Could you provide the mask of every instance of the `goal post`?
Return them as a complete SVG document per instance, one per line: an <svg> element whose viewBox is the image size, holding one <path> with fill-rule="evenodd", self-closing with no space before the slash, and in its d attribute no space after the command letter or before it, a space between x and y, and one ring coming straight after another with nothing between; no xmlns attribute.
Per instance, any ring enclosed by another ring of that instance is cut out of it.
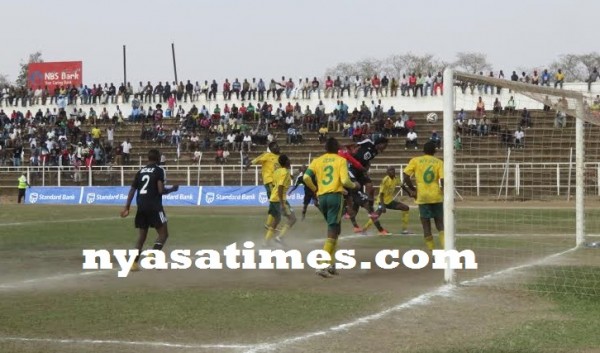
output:
<svg viewBox="0 0 600 353"><path fill-rule="evenodd" d="M505 268L523 268L524 264L535 264L565 250L582 248L586 243L586 187L592 188L586 168L585 149L585 136L599 132L600 116L590 110L589 98L579 92L465 73L448 68L444 71L443 128L445 251L465 249L459 242L479 248L478 259L488 257L487 269L483 273L495 273ZM456 119L459 109L464 109L467 115L477 115L477 130L467 127L469 151L455 149L455 139L459 133ZM575 202L564 201L566 174L570 179L567 144L574 143L575 157ZM502 181L506 188L506 197L501 201L480 195L481 179L485 179L489 190L498 191L500 172L504 172ZM504 141L505 134L501 126L525 133L525 147ZM489 109L491 100L506 100L509 96L519 103L512 111L503 108L498 111ZM448 265L443 276L447 283L459 283L466 277ZM477 191L467 192L466 200L474 202L465 207L455 203L455 191L464 187ZM490 135L484 122L490 114L493 120L500 121ZM530 111L536 113L534 127L521 125ZM482 113L475 109L478 100L484 101L487 108ZM561 128L559 117L564 113L569 128ZM595 174L598 193L600 197L600 175ZM508 162L506 148L514 153ZM600 171L599 167L588 167L590 171ZM509 194L509 179L512 186Z"/></svg>

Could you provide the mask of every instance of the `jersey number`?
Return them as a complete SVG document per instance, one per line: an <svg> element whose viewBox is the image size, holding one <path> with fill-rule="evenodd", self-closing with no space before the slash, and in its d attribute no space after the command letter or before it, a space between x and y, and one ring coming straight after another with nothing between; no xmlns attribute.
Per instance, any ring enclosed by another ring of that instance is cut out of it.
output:
<svg viewBox="0 0 600 353"><path fill-rule="evenodd" d="M435 176L431 166L429 166L425 171L423 175L423 181L427 184L429 184L433 182Z"/></svg>
<svg viewBox="0 0 600 353"><path fill-rule="evenodd" d="M333 167L331 166L326 166L324 169L325 175L325 179L322 179L322 184L326 186L330 184L333 180Z"/></svg>
<svg viewBox="0 0 600 353"><path fill-rule="evenodd" d="M147 194L147 188L150 180L150 176L148 175L144 175L142 178L142 182L144 182L144 184L140 190L139 194Z"/></svg>

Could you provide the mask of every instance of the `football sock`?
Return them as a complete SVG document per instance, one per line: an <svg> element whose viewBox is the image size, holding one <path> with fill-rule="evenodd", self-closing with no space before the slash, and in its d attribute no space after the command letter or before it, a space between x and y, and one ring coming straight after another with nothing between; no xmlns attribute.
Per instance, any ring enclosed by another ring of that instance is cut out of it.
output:
<svg viewBox="0 0 600 353"><path fill-rule="evenodd" d="M373 222L376 227L380 232L384 230L384 228L382 227L380 222L378 221L374 221L376 222Z"/></svg>
<svg viewBox="0 0 600 353"><path fill-rule="evenodd" d="M162 250L164 244L163 243L155 242L154 247L153 245L153 250Z"/></svg>
<svg viewBox="0 0 600 353"><path fill-rule="evenodd" d="M350 219L352 223L355 228L358 228L359 226L357 222L355 217L353 216L354 217L350 217Z"/></svg>
<svg viewBox="0 0 600 353"><path fill-rule="evenodd" d="M327 262L330 263L336 262L335 261L334 257L335 251L336 246L337 244L337 239L327 238L323 248L326 252L330 254L330 257L332 261Z"/></svg>
<svg viewBox="0 0 600 353"><path fill-rule="evenodd" d="M286 223L286 225L285 223L281 229L280 228L279 235L280 237L284 237L286 233L289 229L290 227L288 223Z"/></svg>
<svg viewBox="0 0 600 353"><path fill-rule="evenodd" d="M443 249L445 248L445 236L444 231L440 231L439 234L439 239L442 250Z"/></svg>
<svg viewBox="0 0 600 353"><path fill-rule="evenodd" d="M269 241L273 236L275 232L274 228L270 226L269 226L267 231L265 235L265 241Z"/></svg>
<svg viewBox="0 0 600 353"><path fill-rule="evenodd" d="M372 219L369 219L366 224L365 224L363 228L366 230L372 225L373 225L373 223Z"/></svg>
<svg viewBox="0 0 600 353"><path fill-rule="evenodd" d="M271 227L272 222L273 224L274 218L271 214L270 214L268 214L266 223L267 227Z"/></svg>
<svg viewBox="0 0 600 353"><path fill-rule="evenodd" d="M426 245L429 250L433 250L435 246L434 243L433 236L427 236L426 238L425 236L425 241Z"/></svg>
<svg viewBox="0 0 600 353"><path fill-rule="evenodd" d="M408 229L409 217L409 211L402 211L401 221L402 225L402 230L404 231Z"/></svg>

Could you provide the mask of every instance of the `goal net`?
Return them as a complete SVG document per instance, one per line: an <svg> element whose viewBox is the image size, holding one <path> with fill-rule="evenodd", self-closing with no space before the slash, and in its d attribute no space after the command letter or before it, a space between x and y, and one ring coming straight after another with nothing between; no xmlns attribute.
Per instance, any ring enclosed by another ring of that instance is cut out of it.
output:
<svg viewBox="0 0 600 353"><path fill-rule="evenodd" d="M546 292L576 291L583 295L600 295L597 285L600 275L600 248L595 249L600 242L599 206L600 194L600 147L600 113L598 103L579 92L446 70L444 83L446 87L444 107L445 220L447 249L471 250L475 253L478 265L476 270L446 270L446 280L465 285L499 286Z"/></svg>

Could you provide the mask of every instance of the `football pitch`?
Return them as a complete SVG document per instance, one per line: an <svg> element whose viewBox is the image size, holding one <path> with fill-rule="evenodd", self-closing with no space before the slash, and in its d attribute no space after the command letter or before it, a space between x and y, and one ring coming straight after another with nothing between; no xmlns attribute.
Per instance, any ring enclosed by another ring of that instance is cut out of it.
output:
<svg viewBox="0 0 600 353"><path fill-rule="evenodd" d="M600 249L573 249L575 237L557 232L557 225L569 227L574 211L568 208L557 208L542 213L526 208L505 209L470 207L457 209L457 249L472 249L477 255L478 270L457 270L458 286L444 285L443 271L430 268L411 270L401 265L393 270L377 268L341 270L339 276L320 278L310 266L300 270L201 270L194 267L183 270L143 270L119 279L117 264L113 270L82 270L82 249L133 249L137 235L133 225L134 212L125 220L118 216L121 207L37 206L2 205L0 219L0 352L407 352L595 352L600 345ZM164 250L183 249L221 251L231 243L262 242L267 208L204 208L166 207L170 236ZM354 249L358 261L372 261L380 249L425 249L416 208L411 208L410 235L397 235L401 230L400 213L390 211L382 216L383 226L396 236L380 237L374 234L355 235L348 220L343 222L339 249ZM288 247L305 252L322 248L326 227L320 213L311 205L305 221L298 221L285 238ZM156 233L151 229L145 247L151 248ZM597 218L598 212L592 209L587 217ZM359 224L367 221L364 214L359 215ZM504 220L493 219L500 212Z"/></svg>

